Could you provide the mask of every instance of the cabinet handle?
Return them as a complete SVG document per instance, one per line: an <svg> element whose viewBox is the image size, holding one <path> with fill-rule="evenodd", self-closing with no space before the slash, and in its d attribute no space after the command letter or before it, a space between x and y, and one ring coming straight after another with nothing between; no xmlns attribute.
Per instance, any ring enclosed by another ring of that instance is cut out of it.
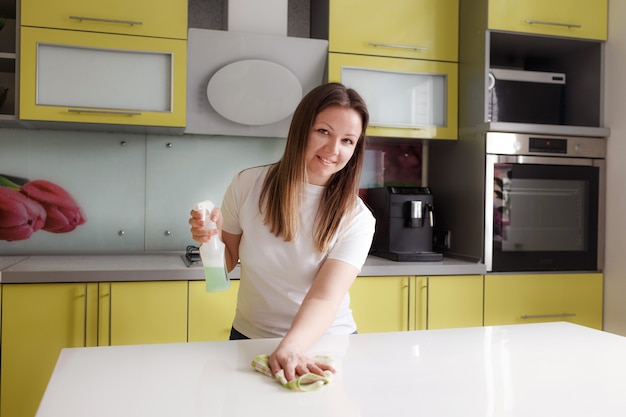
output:
<svg viewBox="0 0 626 417"><path fill-rule="evenodd" d="M139 112L127 111L118 111L96 110L74 109L68 109L68 112L73 113L83 113L92 114L115 115L138 116L139 116L143 113Z"/></svg>
<svg viewBox="0 0 626 417"><path fill-rule="evenodd" d="M369 44L370 46L379 47L384 47L400 49L407 49L421 51L427 50L427 48L425 47L414 46L408 45L400 45L394 44L378 43L370 42Z"/></svg>
<svg viewBox="0 0 626 417"><path fill-rule="evenodd" d="M533 319L548 318L569 317L574 317L577 315L574 313L562 313L558 314L554 314L536 315L523 315L519 317L522 319Z"/></svg>
<svg viewBox="0 0 626 417"><path fill-rule="evenodd" d="M389 124L381 123L375 124L377 123L370 123L369 125L370 127L387 128L401 128L405 129L422 130L426 130L430 128L426 127L422 127L409 124L404 124L398 123L394 124L390 123Z"/></svg>
<svg viewBox="0 0 626 417"><path fill-rule="evenodd" d="M582 25L577 24L565 23L543 21L541 21L530 19L526 19L525 22L529 24L537 24L544 25L557 26L571 28L582 28Z"/></svg>
<svg viewBox="0 0 626 417"><path fill-rule="evenodd" d="M119 20L113 19L95 18L80 16L69 16L69 19L83 21L88 21L108 23L112 23L129 25L133 26L134 25L141 25L144 23L140 21L135 21Z"/></svg>

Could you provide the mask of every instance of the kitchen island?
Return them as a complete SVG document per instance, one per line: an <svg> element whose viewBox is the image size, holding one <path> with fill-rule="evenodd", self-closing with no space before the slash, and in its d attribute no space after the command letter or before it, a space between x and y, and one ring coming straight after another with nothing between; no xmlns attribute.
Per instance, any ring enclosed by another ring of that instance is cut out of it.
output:
<svg viewBox="0 0 626 417"><path fill-rule="evenodd" d="M318 391L305 393L289 391L272 379L253 370L250 363L258 354L271 352L279 340L273 339L63 349L38 411L37 417L162 416L262 416L281 417L383 416L476 417L504 416L527 417L560 416L626 416L626 338L577 325L562 322L537 324L350 335L324 337L313 346L309 353L329 355L335 359L337 372L331 383Z"/></svg>

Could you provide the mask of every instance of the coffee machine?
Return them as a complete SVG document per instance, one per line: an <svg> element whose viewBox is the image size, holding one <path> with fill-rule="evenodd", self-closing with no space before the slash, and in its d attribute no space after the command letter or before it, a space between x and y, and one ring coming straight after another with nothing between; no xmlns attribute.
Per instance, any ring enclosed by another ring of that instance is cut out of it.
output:
<svg viewBox="0 0 626 417"><path fill-rule="evenodd" d="M367 190L366 201L376 219L376 227L371 251L372 255L382 257L396 261L441 261L443 257L442 253L433 252L433 239L434 215L433 196L429 187L402 187L388 186L377 188L371 188Z"/></svg>

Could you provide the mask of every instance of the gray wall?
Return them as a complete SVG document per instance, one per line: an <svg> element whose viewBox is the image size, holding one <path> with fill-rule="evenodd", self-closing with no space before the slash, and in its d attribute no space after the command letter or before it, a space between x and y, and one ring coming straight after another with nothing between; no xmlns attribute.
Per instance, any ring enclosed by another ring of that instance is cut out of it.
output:
<svg viewBox="0 0 626 417"><path fill-rule="evenodd" d="M626 188L624 184L626 177L626 119L623 112L626 107L626 83L623 70L626 65L626 28L621 20L622 16L626 15L626 3L621 0L609 0L609 40L606 46L605 111L606 118L605 123L612 130L608 142L607 171L607 220L605 274L604 325L605 330L626 336L626 257Z"/></svg>

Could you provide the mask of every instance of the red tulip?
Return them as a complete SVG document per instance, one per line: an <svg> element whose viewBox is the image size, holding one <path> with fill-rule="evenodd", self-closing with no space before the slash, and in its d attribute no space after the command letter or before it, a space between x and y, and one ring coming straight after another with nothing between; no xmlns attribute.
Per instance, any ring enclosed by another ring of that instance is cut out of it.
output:
<svg viewBox="0 0 626 417"><path fill-rule="evenodd" d="M42 205L28 198L16 190L4 187L0 187L0 239L8 241L23 240L28 239L33 233L42 228L46 220L46 211Z"/></svg>
<svg viewBox="0 0 626 417"><path fill-rule="evenodd" d="M27 183L22 186L20 191L27 197L40 203L44 208L47 214L43 230L55 233L64 233L72 231L79 225L85 223L85 219L79 206L70 194L63 188L51 182L44 180L35 180Z"/></svg>

